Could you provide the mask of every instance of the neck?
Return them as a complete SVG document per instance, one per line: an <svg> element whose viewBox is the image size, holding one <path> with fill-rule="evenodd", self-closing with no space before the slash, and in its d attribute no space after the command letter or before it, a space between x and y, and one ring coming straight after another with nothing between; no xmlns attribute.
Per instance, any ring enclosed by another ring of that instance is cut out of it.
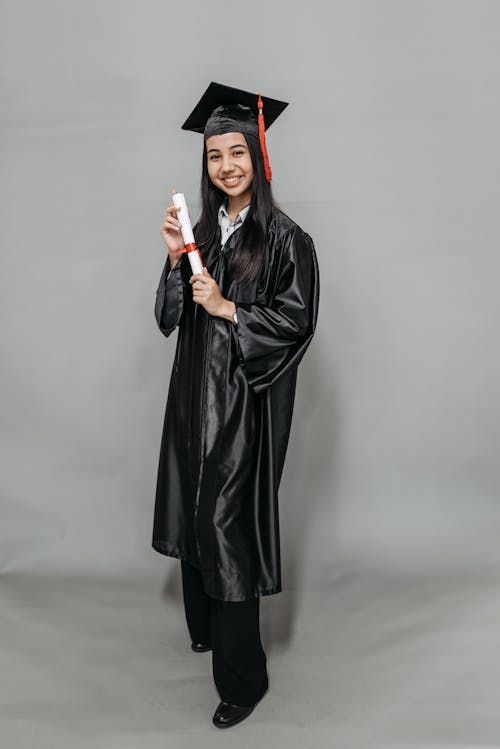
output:
<svg viewBox="0 0 500 749"><path fill-rule="evenodd" d="M231 220L233 223L237 216L249 203L248 197L243 195L244 196L233 197L235 198L228 197L227 206L226 210Z"/></svg>

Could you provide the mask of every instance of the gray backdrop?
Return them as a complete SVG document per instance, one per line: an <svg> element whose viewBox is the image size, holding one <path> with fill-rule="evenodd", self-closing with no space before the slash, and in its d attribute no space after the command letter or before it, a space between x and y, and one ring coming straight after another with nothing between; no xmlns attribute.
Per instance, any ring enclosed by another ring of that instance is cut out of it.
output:
<svg viewBox="0 0 500 749"><path fill-rule="evenodd" d="M0 28L2 65L1 204L2 469L0 567L6 580L52 575L162 582L169 569L174 593L177 562L158 556L150 547L157 460L175 337L163 339L153 319L154 295L166 254L158 231L173 187L186 193L197 214L202 138L179 127L211 79L291 102L267 136L278 204L314 238L321 270L321 306L317 335L300 369L293 429L280 495L285 589L291 596L273 632L287 629L290 612L307 590L325 591L340 575L354 570L435 580L454 571L463 580L478 569L495 578L499 563L499 316L498 273L500 3L481 0L353 0L322 2L187 3L59 0L3 2Z"/></svg>
<svg viewBox="0 0 500 749"><path fill-rule="evenodd" d="M3 59L2 190L2 516L1 563L4 570L28 569L152 574L161 560L149 549L157 457L174 343L158 333L151 313L165 253L158 229L173 186L185 192L197 206L202 142L179 127L210 79L290 100L290 106L268 134L279 204L314 237L321 267L322 293L318 334L301 369L293 432L281 494L281 513L303 559L321 578L336 552L400 564L463 563L498 559L499 314L497 241L499 86L500 7L489 2L344 2L297 5L263 3L227 14L226 3L188 5L156 2L4 3L1 46Z"/></svg>

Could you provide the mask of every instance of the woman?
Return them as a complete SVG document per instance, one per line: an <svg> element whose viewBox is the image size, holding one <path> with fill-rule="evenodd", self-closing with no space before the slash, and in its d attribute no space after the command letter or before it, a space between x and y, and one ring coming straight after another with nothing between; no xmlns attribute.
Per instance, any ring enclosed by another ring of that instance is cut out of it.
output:
<svg viewBox="0 0 500 749"><path fill-rule="evenodd" d="M192 274L185 252L175 205L169 205L161 232L169 253L158 287L155 313L159 328L166 337L179 327L160 453L152 545L158 552L181 559L184 604L193 651L212 650L213 677L221 700L212 719L216 727L229 727L246 718L268 689L266 662L259 631L259 597L281 591L278 492L290 429L298 364L310 342L316 325L319 290L317 262L311 238L274 205L270 184L271 176L265 145L262 108L258 96L212 83L184 127L204 133L201 191L203 211L194 232L205 266L203 274ZM268 122L268 110L275 117L287 104L264 98Z"/></svg>

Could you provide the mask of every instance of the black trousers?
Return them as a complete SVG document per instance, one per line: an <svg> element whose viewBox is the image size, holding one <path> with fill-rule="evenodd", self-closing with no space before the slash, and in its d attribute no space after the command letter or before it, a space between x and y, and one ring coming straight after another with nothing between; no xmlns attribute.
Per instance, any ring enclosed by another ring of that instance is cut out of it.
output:
<svg viewBox="0 0 500 749"><path fill-rule="evenodd" d="M262 698L268 687L268 678L266 666L266 656L261 643L260 634L260 598L239 602L225 602L210 597L204 592L201 573L191 565L181 560L183 594L187 625L192 641L210 644L212 648L212 668L215 685L222 701L241 706L249 706L255 704Z"/></svg>

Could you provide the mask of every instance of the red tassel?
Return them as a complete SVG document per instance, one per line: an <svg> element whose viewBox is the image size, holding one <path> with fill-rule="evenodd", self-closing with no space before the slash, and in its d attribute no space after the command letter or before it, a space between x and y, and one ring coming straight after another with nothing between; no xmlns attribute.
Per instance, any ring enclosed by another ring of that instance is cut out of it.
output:
<svg viewBox="0 0 500 749"><path fill-rule="evenodd" d="M260 145L263 157L266 179L270 183L272 179L272 174L267 151L265 135L265 125L263 111L263 102L260 94L258 94L258 107L259 111L258 116L258 125Z"/></svg>

